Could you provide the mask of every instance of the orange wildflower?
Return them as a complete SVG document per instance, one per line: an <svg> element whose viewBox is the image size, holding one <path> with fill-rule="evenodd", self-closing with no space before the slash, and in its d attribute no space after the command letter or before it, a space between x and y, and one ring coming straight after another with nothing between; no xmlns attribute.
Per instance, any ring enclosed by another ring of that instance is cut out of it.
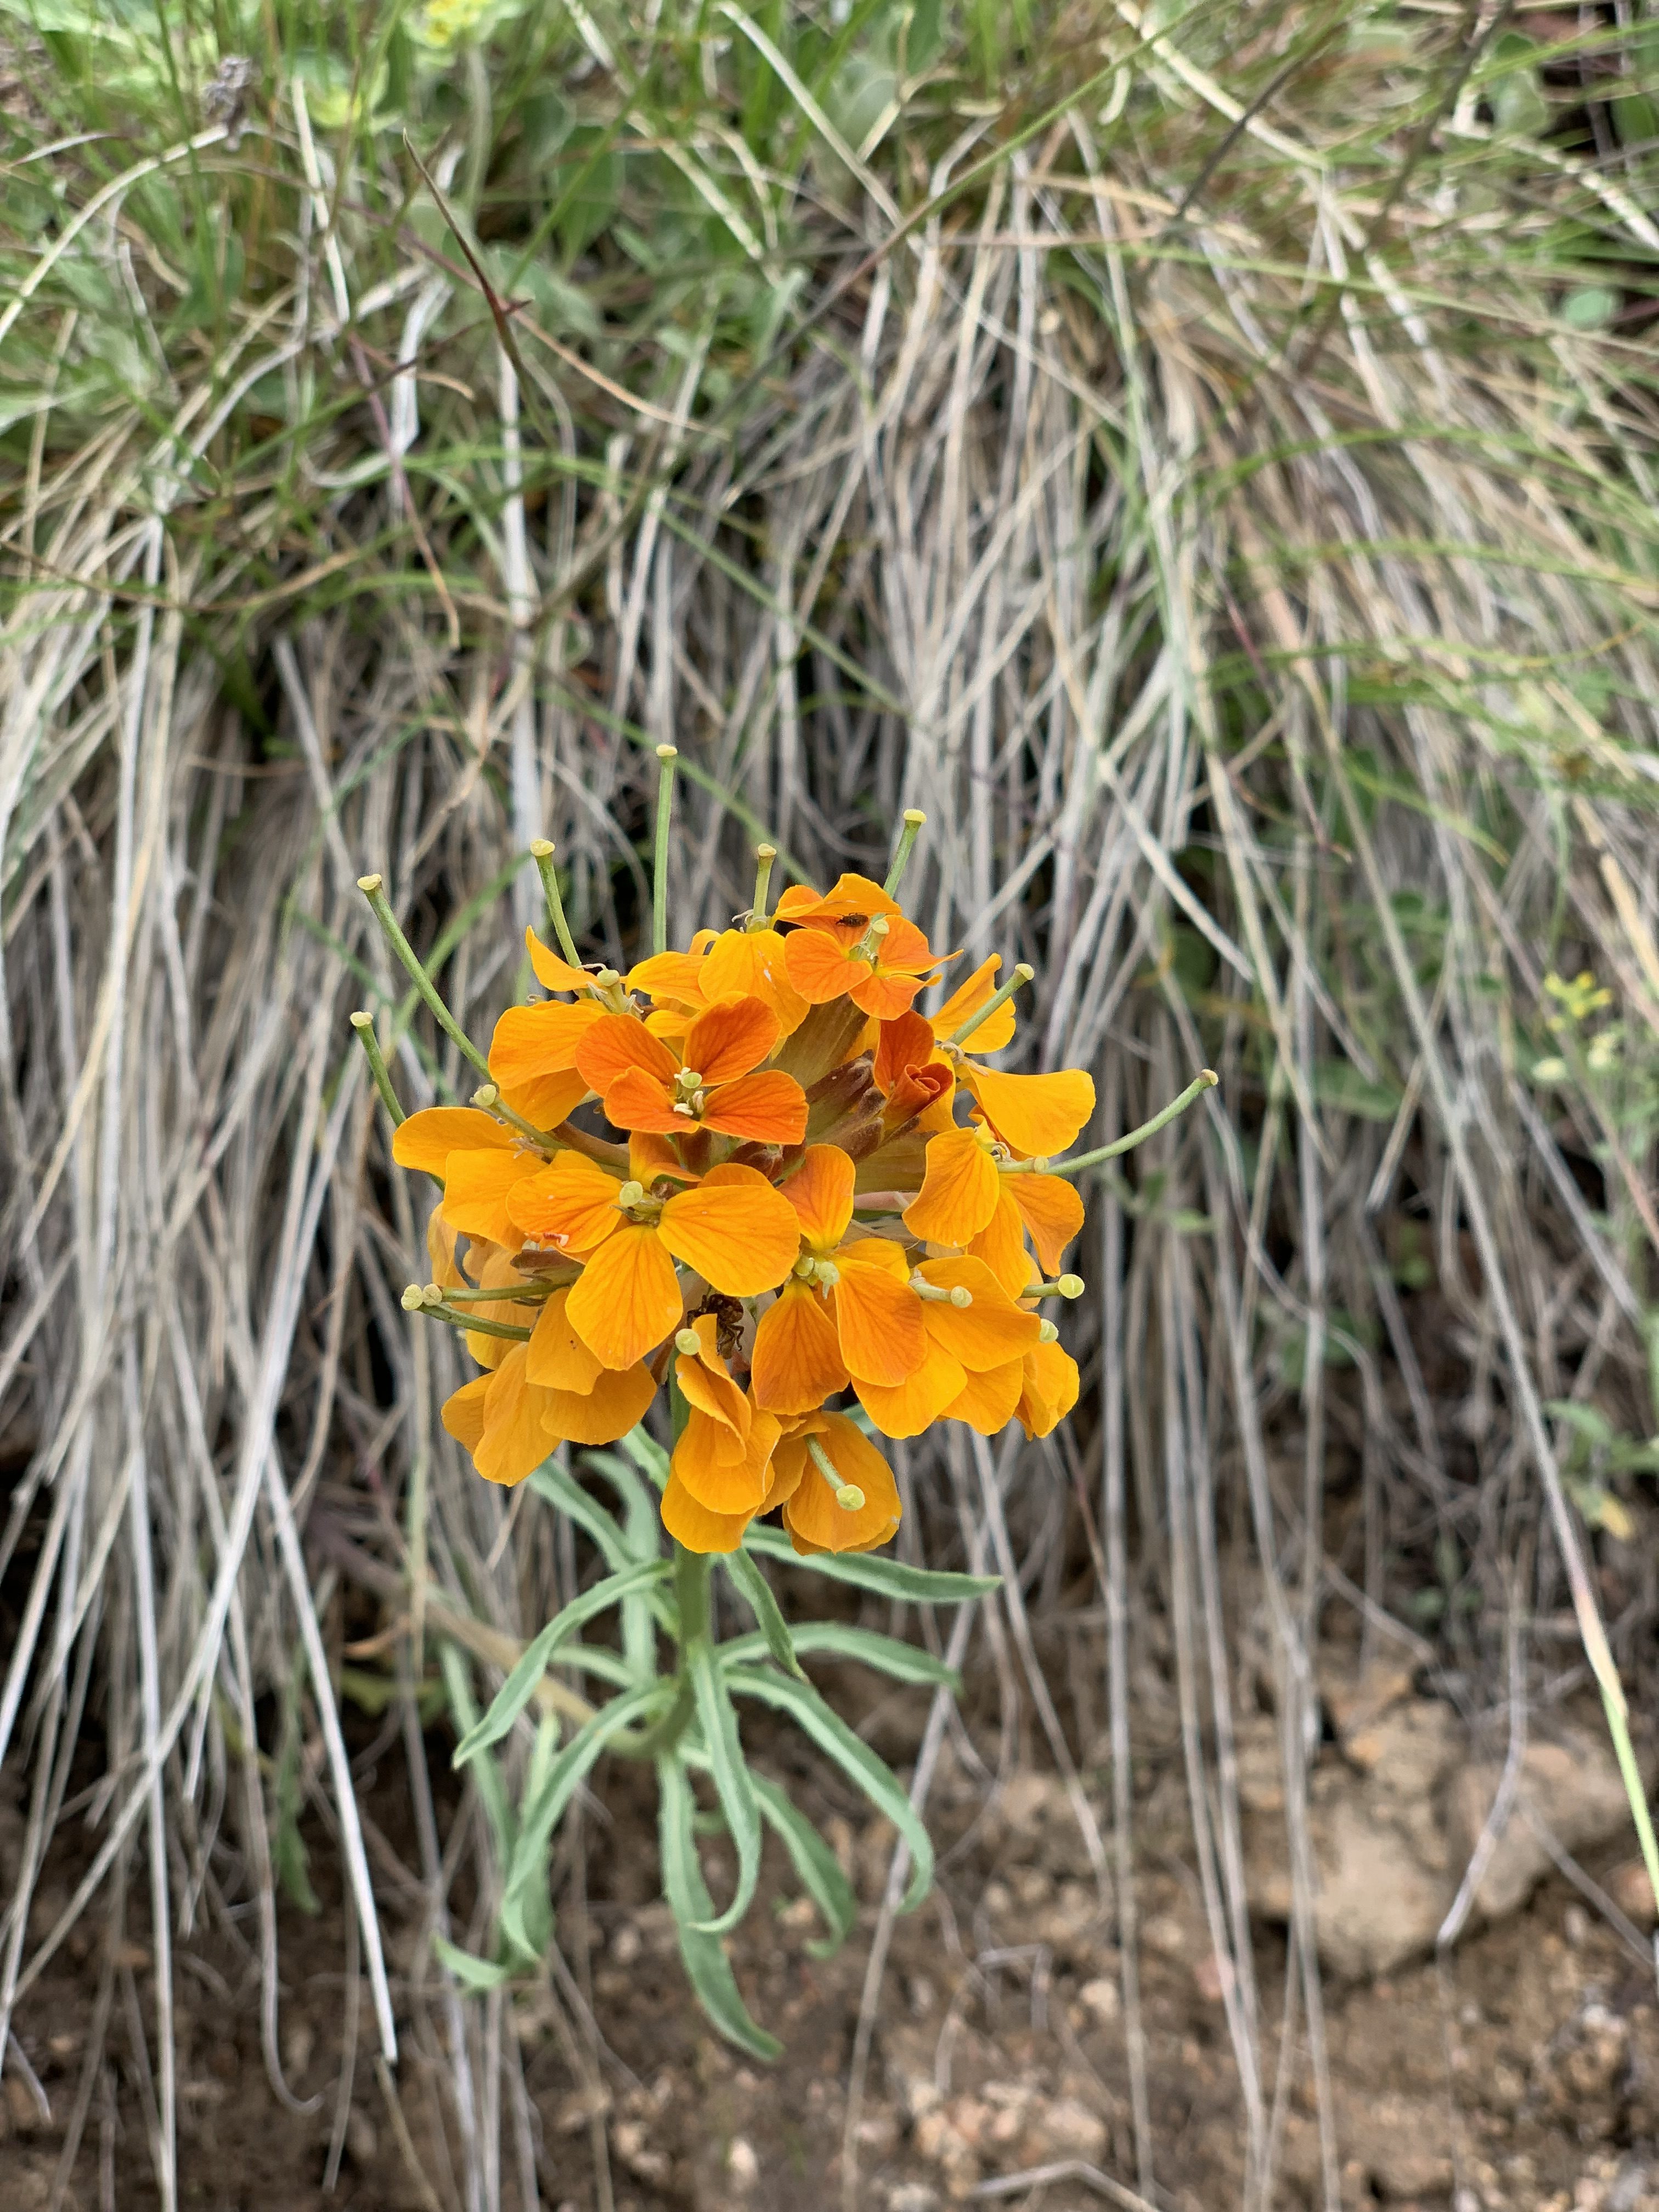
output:
<svg viewBox="0 0 1659 2212"><path fill-rule="evenodd" d="M781 1033L777 1018L758 998L732 997L715 1000L690 1023L679 1054L634 1016L603 1013L580 1043L575 1060L584 1083L601 1097L607 1118L618 1127L669 1135L688 1134L700 1128L742 1139L787 1145L799 1142L805 1131L808 1108L804 1092L792 1076L758 1066L777 1044Z"/></svg>
<svg viewBox="0 0 1659 2212"><path fill-rule="evenodd" d="M605 1367L628 1369L675 1329L684 1307L675 1261L694 1268L712 1288L744 1297L775 1287L789 1270L799 1245L794 1210L759 1172L733 1163L715 1167L696 1186L664 1199L648 1194L640 1181L624 1182L577 1152L564 1152L510 1193L512 1221L523 1237L584 1261L567 1309L573 1328Z"/></svg>
<svg viewBox="0 0 1659 2212"><path fill-rule="evenodd" d="M441 1209L446 1223L457 1232L515 1249L523 1241L505 1209L508 1193L544 1165L539 1155L522 1148L515 1133L482 1109L469 1108L433 1108L410 1115L394 1133L392 1150L396 1163L438 1176L445 1184Z"/></svg>
<svg viewBox="0 0 1659 2212"><path fill-rule="evenodd" d="M665 1511L690 1524L697 1513L723 1525L715 1534L729 1534L724 1524L735 1524L733 1545L753 1515L763 1509L771 1487L773 1451L781 1433L777 1418L757 1409L730 1374L717 1346L718 1326L714 1316L704 1313L678 1332L676 1376L689 1407L686 1424L672 1454L669 1489L676 1492L672 1504L665 1495ZM694 1548L732 1548L724 1542Z"/></svg>
<svg viewBox="0 0 1659 2212"><path fill-rule="evenodd" d="M776 1492L793 1547L799 1553L864 1552L888 1542L898 1526L902 1509L892 1473L882 1455L851 1420L837 1413L819 1411L792 1423L773 1454L779 1473Z"/></svg>
<svg viewBox="0 0 1659 2212"><path fill-rule="evenodd" d="M987 1433L996 1433L1012 1418L1018 1401L1023 1358L1041 1343L1042 1324L1036 1314L1015 1304L982 1260L963 1255L922 1261L914 1278L927 1342L925 1358L896 1387L882 1388L854 1377L856 1393L878 1429L896 1438L916 1435L939 1418L960 1418Z"/></svg>
<svg viewBox="0 0 1659 2212"><path fill-rule="evenodd" d="M907 920L891 897L867 878L845 873L828 896L821 899L802 887L786 891L779 902L776 917L798 925L783 942L789 982L809 1005L823 1004L846 995L867 1016L886 1019L906 1012L924 984L932 980L940 963L921 931Z"/></svg>

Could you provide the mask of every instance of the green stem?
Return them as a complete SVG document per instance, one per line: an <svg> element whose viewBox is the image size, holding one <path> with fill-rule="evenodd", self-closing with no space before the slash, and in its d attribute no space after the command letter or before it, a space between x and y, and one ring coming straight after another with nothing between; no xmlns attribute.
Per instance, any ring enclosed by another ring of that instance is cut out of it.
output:
<svg viewBox="0 0 1659 2212"><path fill-rule="evenodd" d="M395 1127L400 1125L407 1117L397 1097L374 1031L373 1015L359 1010L349 1016L350 1022L366 1056L377 1091Z"/></svg>
<svg viewBox="0 0 1659 2212"><path fill-rule="evenodd" d="M692 1641L708 1636L710 1621L709 1590L712 1560L710 1554L693 1553L677 1544L674 1565L674 1583L679 1617L678 1638L683 1652Z"/></svg>
<svg viewBox="0 0 1659 2212"><path fill-rule="evenodd" d="M358 888L363 892L388 943L443 1030L484 1078L490 1078L487 1058L478 1050L451 1012L400 927L385 896L382 877L377 873L358 878Z"/></svg>
<svg viewBox="0 0 1659 2212"><path fill-rule="evenodd" d="M538 1129L508 1107L501 1097L498 1086L492 1083L482 1086L473 1094L471 1103L501 1121L543 1151L555 1150L555 1140L550 1134Z"/></svg>
<svg viewBox="0 0 1659 2212"><path fill-rule="evenodd" d="M1017 963L1008 981L1000 987L982 1006L973 1012L947 1042L959 1048L1021 988L1033 978L1035 970L1030 964Z"/></svg>
<svg viewBox="0 0 1659 2212"><path fill-rule="evenodd" d="M925 813L920 809L908 809L904 811L901 837L884 889L889 897L896 896L926 817Z"/></svg>
<svg viewBox="0 0 1659 2212"><path fill-rule="evenodd" d="M551 841L538 838L529 848L541 878L550 924L564 957L571 966L580 969L582 963L564 912L554 861L555 848Z"/></svg>
<svg viewBox="0 0 1659 2212"><path fill-rule="evenodd" d="M1146 1122L1111 1144L1062 1162L1055 1163L1044 1171L1064 1176L1072 1176L1134 1149L1178 1116L1204 1091L1217 1085L1219 1079L1214 1071L1206 1068L1172 1102Z"/></svg>
<svg viewBox="0 0 1659 2212"><path fill-rule="evenodd" d="M777 848L763 842L756 848L757 866L755 894L752 907L745 926L750 933L757 933L770 927L767 909L770 878L777 856Z"/></svg>
<svg viewBox="0 0 1659 2212"><path fill-rule="evenodd" d="M669 846L675 766L678 753L674 746L664 744L655 748L660 766L657 806L653 885L653 952L660 954L667 949L667 883Z"/></svg>

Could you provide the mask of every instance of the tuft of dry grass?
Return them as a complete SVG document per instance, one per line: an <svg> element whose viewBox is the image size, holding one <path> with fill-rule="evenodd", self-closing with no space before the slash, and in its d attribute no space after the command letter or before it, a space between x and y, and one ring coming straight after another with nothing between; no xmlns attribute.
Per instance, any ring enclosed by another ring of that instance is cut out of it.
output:
<svg viewBox="0 0 1659 2212"><path fill-rule="evenodd" d="M1558 49L1516 52L1498 19L1415 9L1142 14L1133 3L927 40L927 16L496 9L484 45L434 52L394 9L368 48L315 52L296 8L246 95L222 90L223 48L166 46L159 90L125 46L12 54L0 410L12 465L0 542L0 1552L15 1625L0 1686L0 1749L25 1813L13 1899L0 1926L0 2023L84 1912L118 1928L145 1895L157 1954L153 2166L176 2203L168 1932L252 1902L265 2063L278 2094L279 1887L302 1888L296 1807L326 1804L375 2017L358 2062L395 2057L397 2015L454 2083L452 2145L468 2207L497 2203L525 2090L515 2039L435 1958L393 1979L324 1632L338 1585L368 1554L410 1613L394 1660L433 1936L453 1931L415 1692L428 1654L458 1715L582 1571L576 1543L467 1475L433 1414L457 1362L397 1309L422 1231L351 1049L347 1012L371 1008L407 1100L455 1096L465 1073L389 964L353 880L366 866L475 1030L524 987L517 944L555 839L577 933L620 962L641 941L652 746L672 738L684 772L673 860L675 912L718 924L747 902L750 843L768 831L793 874L878 862L906 805L926 808L916 908L936 940L1037 969L1023 1064L1094 1067L1101 1139L1146 1117L1206 1061L1222 1080L1189 1119L1095 1191L1090 1297L1070 1310L1091 1393L1067 1434L909 1455L905 1542L933 1564L1001 1569L1004 1594L977 1618L1006 1718L1029 1708L1064 1773L1122 1933L1131 2073L1136 2015L1132 1690L1148 1621L1170 1622L1196 1863L1223 1979L1248 2154L1247 2204L1273 2197L1274 2120L1304 2050L1324 2130L1327 2201L1340 2163L1323 2075L1304 1790L1330 1608L1358 1608L1364 1650L1425 1637L1473 1720L1508 1707L1509 1626L1576 1607L1594 1664L1650 1697L1652 1181L1659 1104L1651 148L1567 98ZM1285 1987L1257 1986L1231 1748L1241 1696L1279 1714L1297 1916ZM1100 1571L1104 1745L1078 1741L1044 1674L1030 1614L1057 1599L1080 1531ZM87 1824L84 1876L53 1926L28 1903L66 1822ZM856 2203L858 2098L882 1996L878 1929L854 2060L847 2202ZM487 1819L470 1850L482 1925L498 1871ZM1583 42L1644 100L1638 46ZM1136 2075L1138 2184L1157 2185L1144 2076ZM1607 1646L1591 1555L1626 1600Z"/></svg>

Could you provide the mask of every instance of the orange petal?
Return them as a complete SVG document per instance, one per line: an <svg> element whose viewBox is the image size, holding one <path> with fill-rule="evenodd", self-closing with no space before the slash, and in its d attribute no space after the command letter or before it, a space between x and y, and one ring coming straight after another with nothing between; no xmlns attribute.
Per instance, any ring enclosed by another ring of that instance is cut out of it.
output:
<svg viewBox="0 0 1659 2212"><path fill-rule="evenodd" d="M513 1255L498 1247L479 1245L469 1251L469 1264L476 1269L477 1289L496 1289L524 1281ZM514 1341L476 1329L468 1329L464 1339L469 1354L480 1367L493 1370L501 1364ZM524 1327L532 1320L534 1310L509 1300L469 1303L465 1309L470 1317Z"/></svg>
<svg viewBox="0 0 1659 2212"><path fill-rule="evenodd" d="M475 1451L483 1433L484 1416L484 1400L494 1376L487 1374L477 1376L452 1394L445 1401L441 1412L443 1426L470 1454Z"/></svg>
<svg viewBox="0 0 1659 2212"><path fill-rule="evenodd" d="M695 1182L700 1178L684 1165L670 1144L659 1133L636 1131L630 1133L629 1143L629 1176L649 1188L657 1178L665 1176L682 1183Z"/></svg>
<svg viewBox="0 0 1659 2212"><path fill-rule="evenodd" d="M963 1392L966 1377L963 1367L939 1346L930 1340L921 1365L901 1384L889 1389L855 1379L856 1394L878 1429L891 1438L917 1436L939 1417Z"/></svg>
<svg viewBox="0 0 1659 2212"><path fill-rule="evenodd" d="M926 1281L940 1289L966 1288L973 1302L963 1309L942 1301L927 1301L924 1320L929 1334L944 1346L967 1370L981 1373L1019 1357L1041 1341L1041 1317L1013 1303L984 1261L969 1256L924 1261L918 1271Z"/></svg>
<svg viewBox="0 0 1659 2212"><path fill-rule="evenodd" d="M827 1003L848 994L856 981L872 973L869 962L852 958L835 937L818 928L797 928L785 940L785 957L790 983L809 1006Z"/></svg>
<svg viewBox="0 0 1659 2212"><path fill-rule="evenodd" d="M799 1144L805 1134L809 1109L805 1093L794 1078L776 1069L763 1069L720 1085L707 1100L701 1124L710 1131L753 1141L785 1145Z"/></svg>
<svg viewBox="0 0 1659 2212"><path fill-rule="evenodd" d="M685 1067L697 1071L707 1086L727 1083L757 1067L774 1048L781 1035L780 1024L769 1008L756 997L733 996L711 1004L696 1018L687 1032L684 1057Z"/></svg>
<svg viewBox="0 0 1659 2212"><path fill-rule="evenodd" d="M783 936L774 928L754 931L732 929L720 933L708 951L703 971L704 988L710 1000L737 994L757 998L769 1006L779 1022L781 1036L792 1034L806 1015L807 1003L789 981Z"/></svg>
<svg viewBox="0 0 1659 2212"><path fill-rule="evenodd" d="M428 1220L427 1242L431 1278L445 1289L464 1287L465 1280L456 1261L457 1232L445 1224L440 1209L434 1212Z"/></svg>
<svg viewBox="0 0 1659 2212"><path fill-rule="evenodd" d="M949 1039L994 992L1001 960L998 954L985 961L929 1018L933 1033L941 1039ZM977 1054L1000 1049L1013 1039L1016 1024L1013 1002L1011 999L973 1033L969 1048Z"/></svg>
<svg viewBox="0 0 1659 2212"><path fill-rule="evenodd" d="M568 1289L560 1289L552 1294L537 1318L527 1347L527 1378L538 1386L568 1395L586 1395L592 1390L599 1376L606 1370L574 1330L568 1315Z"/></svg>
<svg viewBox="0 0 1659 2212"><path fill-rule="evenodd" d="M1024 1382L1017 1413L1029 1437L1045 1437L1075 1404L1079 1393L1079 1374L1076 1364L1058 1343L1041 1343L1027 1352L1022 1364Z"/></svg>
<svg viewBox="0 0 1659 2212"><path fill-rule="evenodd" d="M543 1426L550 1441L565 1441L590 1447L615 1442L639 1423L656 1395L656 1385L647 1366L642 1362L619 1372L602 1369L591 1391L581 1394L550 1389L541 1393Z"/></svg>
<svg viewBox="0 0 1659 2212"><path fill-rule="evenodd" d="M539 1130L552 1131L589 1095L585 1079L574 1070L535 1078L525 1085L501 1085L502 1104Z"/></svg>
<svg viewBox="0 0 1659 2212"><path fill-rule="evenodd" d="M1018 1177L999 1177L1000 1189L995 1211L987 1226L967 1243L967 1255L983 1260L1009 1297L1018 1299L1033 1279L1036 1267L1026 1249L1024 1220L1011 1193Z"/></svg>
<svg viewBox="0 0 1659 2212"><path fill-rule="evenodd" d="M488 1480L511 1486L522 1480L549 1456L552 1445L542 1425L540 1399L544 1395L526 1382L525 1345L514 1345L490 1378L484 1398L483 1432L472 1455L476 1470Z"/></svg>
<svg viewBox="0 0 1659 2212"><path fill-rule="evenodd" d="M884 1096L890 1096L910 1068L925 1066L932 1060L935 1042L933 1026L921 1015L910 1010L881 1024L872 1067L873 1079Z"/></svg>
<svg viewBox="0 0 1659 2212"><path fill-rule="evenodd" d="M659 1223L660 1238L669 1252L700 1273L714 1290L744 1297L776 1286L786 1277L799 1253L799 1226L795 1212L786 1199L757 1170L730 1163L713 1171L698 1188L676 1194L665 1202Z"/></svg>
<svg viewBox="0 0 1659 2212"><path fill-rule="evenodd" d="M933 953L924 932L896 911L890 921L889 928L880 942L876 965L884 971L898 971L918 975L939 965L939 957Z"/></svg>
<svg viewBox="0 0 1659 2212"><path fill-rule="evenodd" d="M787 887L781 895L775 908L775 919L797 922L805 915L816 910L821 903L821 895L806 884L795 884Z"/></svg>
<svg viewBox="0 0 1659 2212"><path fill-rule="evenodd" d="M703 978L702 958L690 954L665 951L635 965L625 978L627 989L692 1008L701 1007L711 994Z"/></svg>
<svg viewBox="0 0 1659 2212"><path fill-rule="evenodd" d="M772 1412L788 1415L818 1408L826 1398L846 1387L849 1376L842 1358L836 1330L823 1297L801 1282L787 1282L774 1304L763 1314L757 1325L751 1356L750 1376L756 1405Z"/></svg>
<svg viewBox="0 0 1659 2212"><path fill-rule="evenodd" d="M927 1349L921 1302L909 1285L884 1267L847 1259L844 1254L836 1255L841 1276L832 1293L842 1357L854 1376L888 1388L897 1386L924 1364Z"/></svg>
<svg viewBox="0 0 1659 2212"><path fill-rule="evenodd" d="M452 1151L447 1162L442 1208L447 1222L459 1232L516 1249L522 1241L522 1234L510 1216L507 1202L514 1189L544 1171L544 1164L538 1155L527 1151Z"/></svg>
<svg viewBox="0 0 1659 2212"><path fill-rule="evenodd" d="M616 1127L628 1131L639 1130L665 1135L690 1129L693 1125L689 1115L675 1113L673 1095L665 1082L640 1066L626 1067L603 1094L605 1116Z"/></svg>
<svg viewBox="0 0 1659 2212"><path fill-rule="evenodd" d="M520 1235L577 1256L594 1250L619 1224L616 1201L622 1187L620 1180L580 1152L566 1149L513 1194L512 1220Z"/></svg>
<svg viewBox="0 0 1659 2212"><path fill-rule="evenodd" d="M899 917L902 912L896 901L873 880L857 873L844 872L821 900L809 898L803 908L794 911L793 919L806 917L821 921L855 921L860 927L878 913ZM779 901L778 912L783 914L785 901L793 895L787 891Z"/></svg>
<svg viewBox="0 0 1659 2212"><path fill-rule="evenodd" d="M902 1284L908 1283L911 1266L903 1246L894 1238L876 1235L870 1235L849 1241L839 1248L835 1256L838 1263L844 1261L876 1267L890 1275Z"/></svg>
<svg viewBox="0 0 1659 2212"><path fill-rule="evenodd" d="M1014 1417L1023 1394L1024 1381L1024 1360L1017 1358L1004 1365L979 1372L968 1372L962 1393L944 1409L944 1418L962 1420L986 1437L998 1435Z"/></svg>
<svg viewBox="0 0 1659 2212"><path fill-rule="evenodd" d="M570 991L591 992L593 978L586 970L572 966L543 944L532 929L526 927L526 945L537 978L544 988L555 992Z"/></svg>
<svg viewBox="0 0 1659 2212"><path fill-rule="evenodd" d="M654 1227L624 1221L586 1262L581 1277L570 1292L568 1310L572 1325L605 1366L616 1370L630 1368L665 1338L680 1320L684 1302L672 1260Z"/></svg>
<svg viewBox="0 0 1659 2212"><path fill-rule="evenodd" d="M410 1115L394 1132L392 1147L393 1160L404 1168L422 1170L442 1179L449 1152L494 1148L507 1151L518 1141L513 1133L489 1114L473 1108L431 1108Z"/></svg>
<svg viewBox="0 0 1659 2212"><path fill-rule="evenodd" d="M592 1026L577 1051L576 1064L592 1091L603 1097L627 1068L636 1067L671 1085L680 1065L674 1054L635 1016L606 1012Z"/></svg>
<svg viewBox="0 0 1659 2212"><path fill-rule="evenodd" d="M1084 1201L1073 1186L1060 1177L1024 1173L1003 1178L1003 1190L1010 1194L1028 1229L1044 1272L1050 1276L1059 1270L1066 1246L1080 1232L1085 1218Z"/></svg>
<svg viewBox="0 0 1659 2212"><path fill-rule="evenodd" d="M752 1515L749 1513L720 1514L700 1504L671 1472L661 1501L660 1511L664 1528L685 1550L698 1553L730 1553L738 1549Z"/></svg>
<svg viewBox="0 0 1659 2212"><path fill-rule="evenodd" d="M703 1353L696 1357L682 1355L676 1360L676 1377L684 1395L703 1422L715 1424L741 1439L747 1439L753 1411L742 1389L732 1377L713 1341L718 1327L713 1316L702 1316L690 1325L703 1344Z"/></svg>
<svg viewBox="0 0 1659 2212"><path fill-rule="evenodd" d="M860 962L848 963L856 971L848 993L855 1005L872 1018L884 1022L896 1018L909 1010L924 979L912 975L879 970L873 973L865 973Z"/></svg>
<svg viewBox="0 0 1659 2212"><path fill-rule="evenodd" d="M802 1236L818 1252L827 1254L840 1242L852 1218L855 1167L850 1157L836 1146L815 1145L806 1147L798 1168L779 1188L799 1217Z"/></svg>
<svg viewBox="0 0 1659 2212"><path fill-rule="evenodd" d="M989 1223L996 1209L1000 1182L994 1161L978 1132L969 1127L953 1127L932 1137L927 1146L924 1177L920 1194L904 1211L902 1219L914 1234L933 1243L963 1246Z"/></svg>
<svg viewBox="0 0 1659 2212"><path fill-rule="evenodd" d="M992 1127L1014 1152L1027 1158L1044 1157L1063 1152L1075 1139L1095 1109L1095 1087L1091 1078L1084 1071L1065 1070L1047 1074L1018 1075L973 1066L963 1068L963 1077Z"/></svg>
<svg viewBox="0 0 1659 2212"><path fill-rule="evenodd" d="M808 1467L783 1509L783 1519L798 1553L867 1551L888 1541L898 1527L902 1510L892 1474L883 1456L855 1425L844 1417L833 1414L824 1417L824 1430L819 1440L842 1481L854 1483L864 1492L865 1504L854 1513L837 1505L834 1492L815 1463Z"/></svg>
<svg viewBox="0 0 1659 2212"><path fill-rule="evenodd" d="M557 1073L568 1074L575 1069L579 1048L597 1023L613 1018L590 998L570 1004L551 1000L535 1006L510 1007L497 1021L488 1058L491 1077L502 1090L524 1085L538 1077Z"/></svg>
<svg viewBox="0 0 1659 2212"><path fill-rule="evenodd" d="M768 1492L769 1462L780 1433L780 1424L772 1415L763 1413L755 1415L743 1455L734 1462L721 1460L717 1444L730 1432L694 1409L674 1450L671 1469L696 1502L718 1514L748 1516L761 1509Z"/></svg>

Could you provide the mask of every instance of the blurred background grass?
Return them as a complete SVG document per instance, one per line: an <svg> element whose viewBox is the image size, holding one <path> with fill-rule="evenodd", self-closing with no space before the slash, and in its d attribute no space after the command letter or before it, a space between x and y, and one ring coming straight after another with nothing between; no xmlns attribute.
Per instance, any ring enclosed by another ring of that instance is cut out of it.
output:
<svg viewBox="0 0 1659 2212"><path fill-rule="evenodd" d="M325 1808L383 2017L415 2003L458 2083L502 2062L483 2018L431 1960L394 1992L338 1701L402 1727L420 1863L410 1870L441 1936L456 1875L441 1848L422 1721L489 1694L512 1653L587 1571L582 1546L467 1474L433 1419L457 1363L396 1307L421 1231L352 1060L345 1014L368 1006L408 1102L465 1096L467 1074L389 965L353 880L383 869L393 903L476 1034L523 987L532 838L556 840L568 908L595 957L624 962L641 943L652 746L680 748L683 811L673 859L676 932L718 924L747 903L752 842L772 835L792 876L882 867L900 809L931 826L910 878L933 940L1038 970L1020 1064L1093 1067L1103 1098L1095 1142L1146 1115L1206 1062L1222 1084L1096 1193L1066 1324L1086 1395L1068 1431L1044 1445L905 1454L902 1550L1009 1577L975 1649L995 1683L993 1759L1035 1755L1085 1785L1075 1795L1133 1957L1133 1683L1154 1662L1190 1719L1182 1744L1217 1954L1231 1960L1248 2198L1272 2202L1274 2136L1236 1827L1231 1653L1283 1724L1292 1966L1323 2105L1301 1771L1319 1730L1315 1667L1322 1637L1401 1641L1473 1720L1583 1685L1526 1626L1572 1601L1651 1710L1659 781L1654 357L1659 21L1649 6L6 3L0 9L0 1735L20 1810L15 1893L0 1927L0 2017L27 1994L81 1917L131 1911L155 1930L150 2153L164 2203L176 2190L167 1930L252 1909L274 2075L279 1893L310 1894L300 1815ZM356 1577L412 1594L416 1642L343 1669L340 1592ZM1061 1603L1102 1607L1084 1662L1097 1702L1059 1664L1039 1630ZM457 2124L469 2203L501 2185L469 2086ZM84 1838L63 1908L42 1928L29 1898L71 1830ZM487 1822L457 1845L488 1921L493 1855ZM1144 2183L1159 2149L1134 2098Z"/></svg>

